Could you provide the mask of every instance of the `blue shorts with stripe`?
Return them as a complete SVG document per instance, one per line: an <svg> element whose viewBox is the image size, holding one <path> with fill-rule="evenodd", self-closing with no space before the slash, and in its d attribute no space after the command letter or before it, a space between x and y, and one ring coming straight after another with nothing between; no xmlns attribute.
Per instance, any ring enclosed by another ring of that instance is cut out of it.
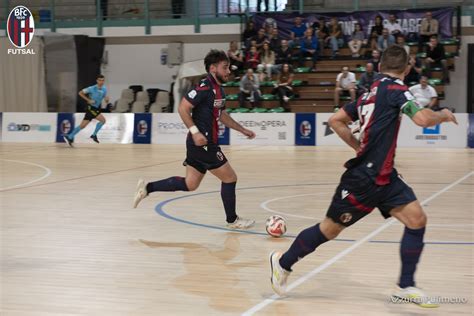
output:
<svg viewBox="0 0 474 316"><path fill-rule="evenodd" d="M342 176L339 184L336 190L326 216L332 219L337 223L341 224L347 227L353 224L365 216L372 212L373 208L378 208L384 218L391 217L390 212L393 208L411 203L417 199L415 194L411 188L402 178L394 168L390 176L390 183L386 185L377 185L371 177L356 169L348 169Z"/></svg>

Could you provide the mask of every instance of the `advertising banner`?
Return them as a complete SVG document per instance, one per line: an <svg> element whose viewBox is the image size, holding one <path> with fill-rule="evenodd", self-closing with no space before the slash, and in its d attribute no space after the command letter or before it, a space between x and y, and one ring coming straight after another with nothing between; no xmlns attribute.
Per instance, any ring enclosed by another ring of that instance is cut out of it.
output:
<svg viewBox="0 0 474 316"><path fill-rule="evenodd" d="M2 142L46 142L50 143L55 142L56 138L57 120L57 113L30 113L20 112L16 113L12 112L13 113L3 113L2 128Z"/></svg>
<svg viewBox="0 0 474 316"><path fill-rule="evenodd" d="M134 121L134 113L103 113L106 120L106 123L98 133L97 136L101 143L127 144L132 143L133 139ZM75 143L93 143L93 141L90 137L94 131L98 120L92 120L87 127L80 131L75 137ZM76 126L80 124L84 117L84 113L74 113L75 125Z"/></svg>
<svg viewBox="0 0 474 316"><path fill-rule="evenodd" d="M295 145L313 146L316 145L316 114L308 113L297 113L295 120Z"/></svg>
<svg viewBox="0 0 474 316"><path fill-rule="evenodd" d="M65 142L63 138L63 135L70 133L74 127L74 113L58 113L57 124L56 142Z"/></svg>
<svg viewBox="0 0 474 316"><path fill-rule="evenodd" d="M133 139L133 143L146 144L150 144L151 142L152 119L152 113L136 113L134 117L134 126Z"/></svg>
<svg viewBox="0 0 474 316"><path fill-rule="evenodd" d="M186 139L188 131L187 127L185 125L182 121L178 113L157 113L153 114L152 123L153 121L152 134L152 144L185 144Z"/></svg>

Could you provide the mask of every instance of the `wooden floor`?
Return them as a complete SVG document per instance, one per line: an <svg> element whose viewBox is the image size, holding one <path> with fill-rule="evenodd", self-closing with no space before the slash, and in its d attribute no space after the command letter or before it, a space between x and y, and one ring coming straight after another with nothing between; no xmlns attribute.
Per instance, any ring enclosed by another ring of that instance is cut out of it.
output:
<svg viewBox="0 0 474 316"><path fill-rule="evenodd" d="M289 282L292 289L287 298L275 300L269 282L268 253L275 249L286 250L298 232L322 219L343 168L342 163L353 154L343 147L225 147L224 151L238 174L238 214L256 219L257 225L249 234L224 230L224 215L219 195L220 183L209 174L196 192L152 194L136 209L131 209L132 195L138 178L156 179L183 174L183 146L83 144L71 149L59 144L0 144L1 266L0 315L237 315L242 313L261 315L473 315L474 215L474 154L472 150L400 149L397 156L397 168L414 188L420 200L425 201L429 224L425 238L426 244L417 275L418 285L433 296L452 301L435 310L426 310L414 305L392 303L389 296L399 274L399 241L403 228L398 222L383 219L376 211L294 266ZM264 221L271 214L283 214L288 224L288 237L279 239L264 235ZM303 281L296 287L290 284L298 280Z"/></svg>

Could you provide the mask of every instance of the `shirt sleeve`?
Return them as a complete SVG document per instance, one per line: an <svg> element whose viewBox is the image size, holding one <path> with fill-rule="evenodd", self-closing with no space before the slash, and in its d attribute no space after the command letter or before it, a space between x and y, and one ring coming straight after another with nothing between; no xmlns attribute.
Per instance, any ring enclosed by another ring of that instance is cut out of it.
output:
<svg viewBox="0 0 474 316"><path fill-rule="evenodd" d="M356 77L354 73L350 73L350 82L355 83L356 81Z"/></svg>
<svg viewBox="0 0 474 316"><path fill-rule="evenodd" d="M208 95L210 88L208 85L202 85L202 84L196 86L189 91L184 95L184 98L194 106L197 106L205 101Z"/></svg>
<svg viewBox="0 0 474 316"><path fill-rule="evenodd" d="M336 81L340 81L342 74L343 73L339 73L336 78Z"/></svg>
<svg viewBox="0 0 474 316"><path fill-rule="evenodd" d="M356 121L360 118L358 118L357 104L357 100L355 100L355 101L348 103L342 108L350 117L353 120L351 121Z"/></svg>
<svg viewBox="0 0 474 316"><path fill-rule="evenodd" d="M88 87L87 87L82 90L83 93L86 94L90 94L92 91L92 86Z"/></svg>
<svg viewBox="0 0 474 316"><path fill-rule="evenodd" d="M438 97L438 95L435 88L430 86L431 98L436 97Z"/></svg>
<svg viewBox="0 0 474 316"><path fill-rule="evenodd" d="M407 89L406 90L400 89L393 89L389 95L389 101L391 106L400 109L403 113L407 115L411 118L419 111L423 109L418 103L414 95ZM404 87L403 85L399 87Z"/></svg>

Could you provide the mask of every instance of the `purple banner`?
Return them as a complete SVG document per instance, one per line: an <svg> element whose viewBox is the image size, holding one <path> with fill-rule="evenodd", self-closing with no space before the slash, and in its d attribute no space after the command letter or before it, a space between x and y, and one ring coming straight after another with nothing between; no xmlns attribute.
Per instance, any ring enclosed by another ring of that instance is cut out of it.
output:
<svg viewBox="0 0 474 316"><path fill-rule="evenodd" d="M452 31L452 19L455 8L438 8L436 9L419 9L407 10L373 11L343 12L337 13L307 13L301 14L295 13L289 14L273 13L253 15L254 20L259 28L267 24L276 24L279 31L279 35L283 38L290 38L290 31L294 24L294 18L298 16L302 17L305 24L310 26L324 16L328 25L331 17L337 17L342 27L343 33L346 37L350 36L354 29L354 24L359 23L368 38L371 29L374 24L374 20L377 15L381 15L383 19L383 23L387 25L389 14L395 14L404 34L413 33L419 33L421 23L426 11L432 12L432 17L439 21L439 34L441 38L450 38L453 36Z"/></svg>

